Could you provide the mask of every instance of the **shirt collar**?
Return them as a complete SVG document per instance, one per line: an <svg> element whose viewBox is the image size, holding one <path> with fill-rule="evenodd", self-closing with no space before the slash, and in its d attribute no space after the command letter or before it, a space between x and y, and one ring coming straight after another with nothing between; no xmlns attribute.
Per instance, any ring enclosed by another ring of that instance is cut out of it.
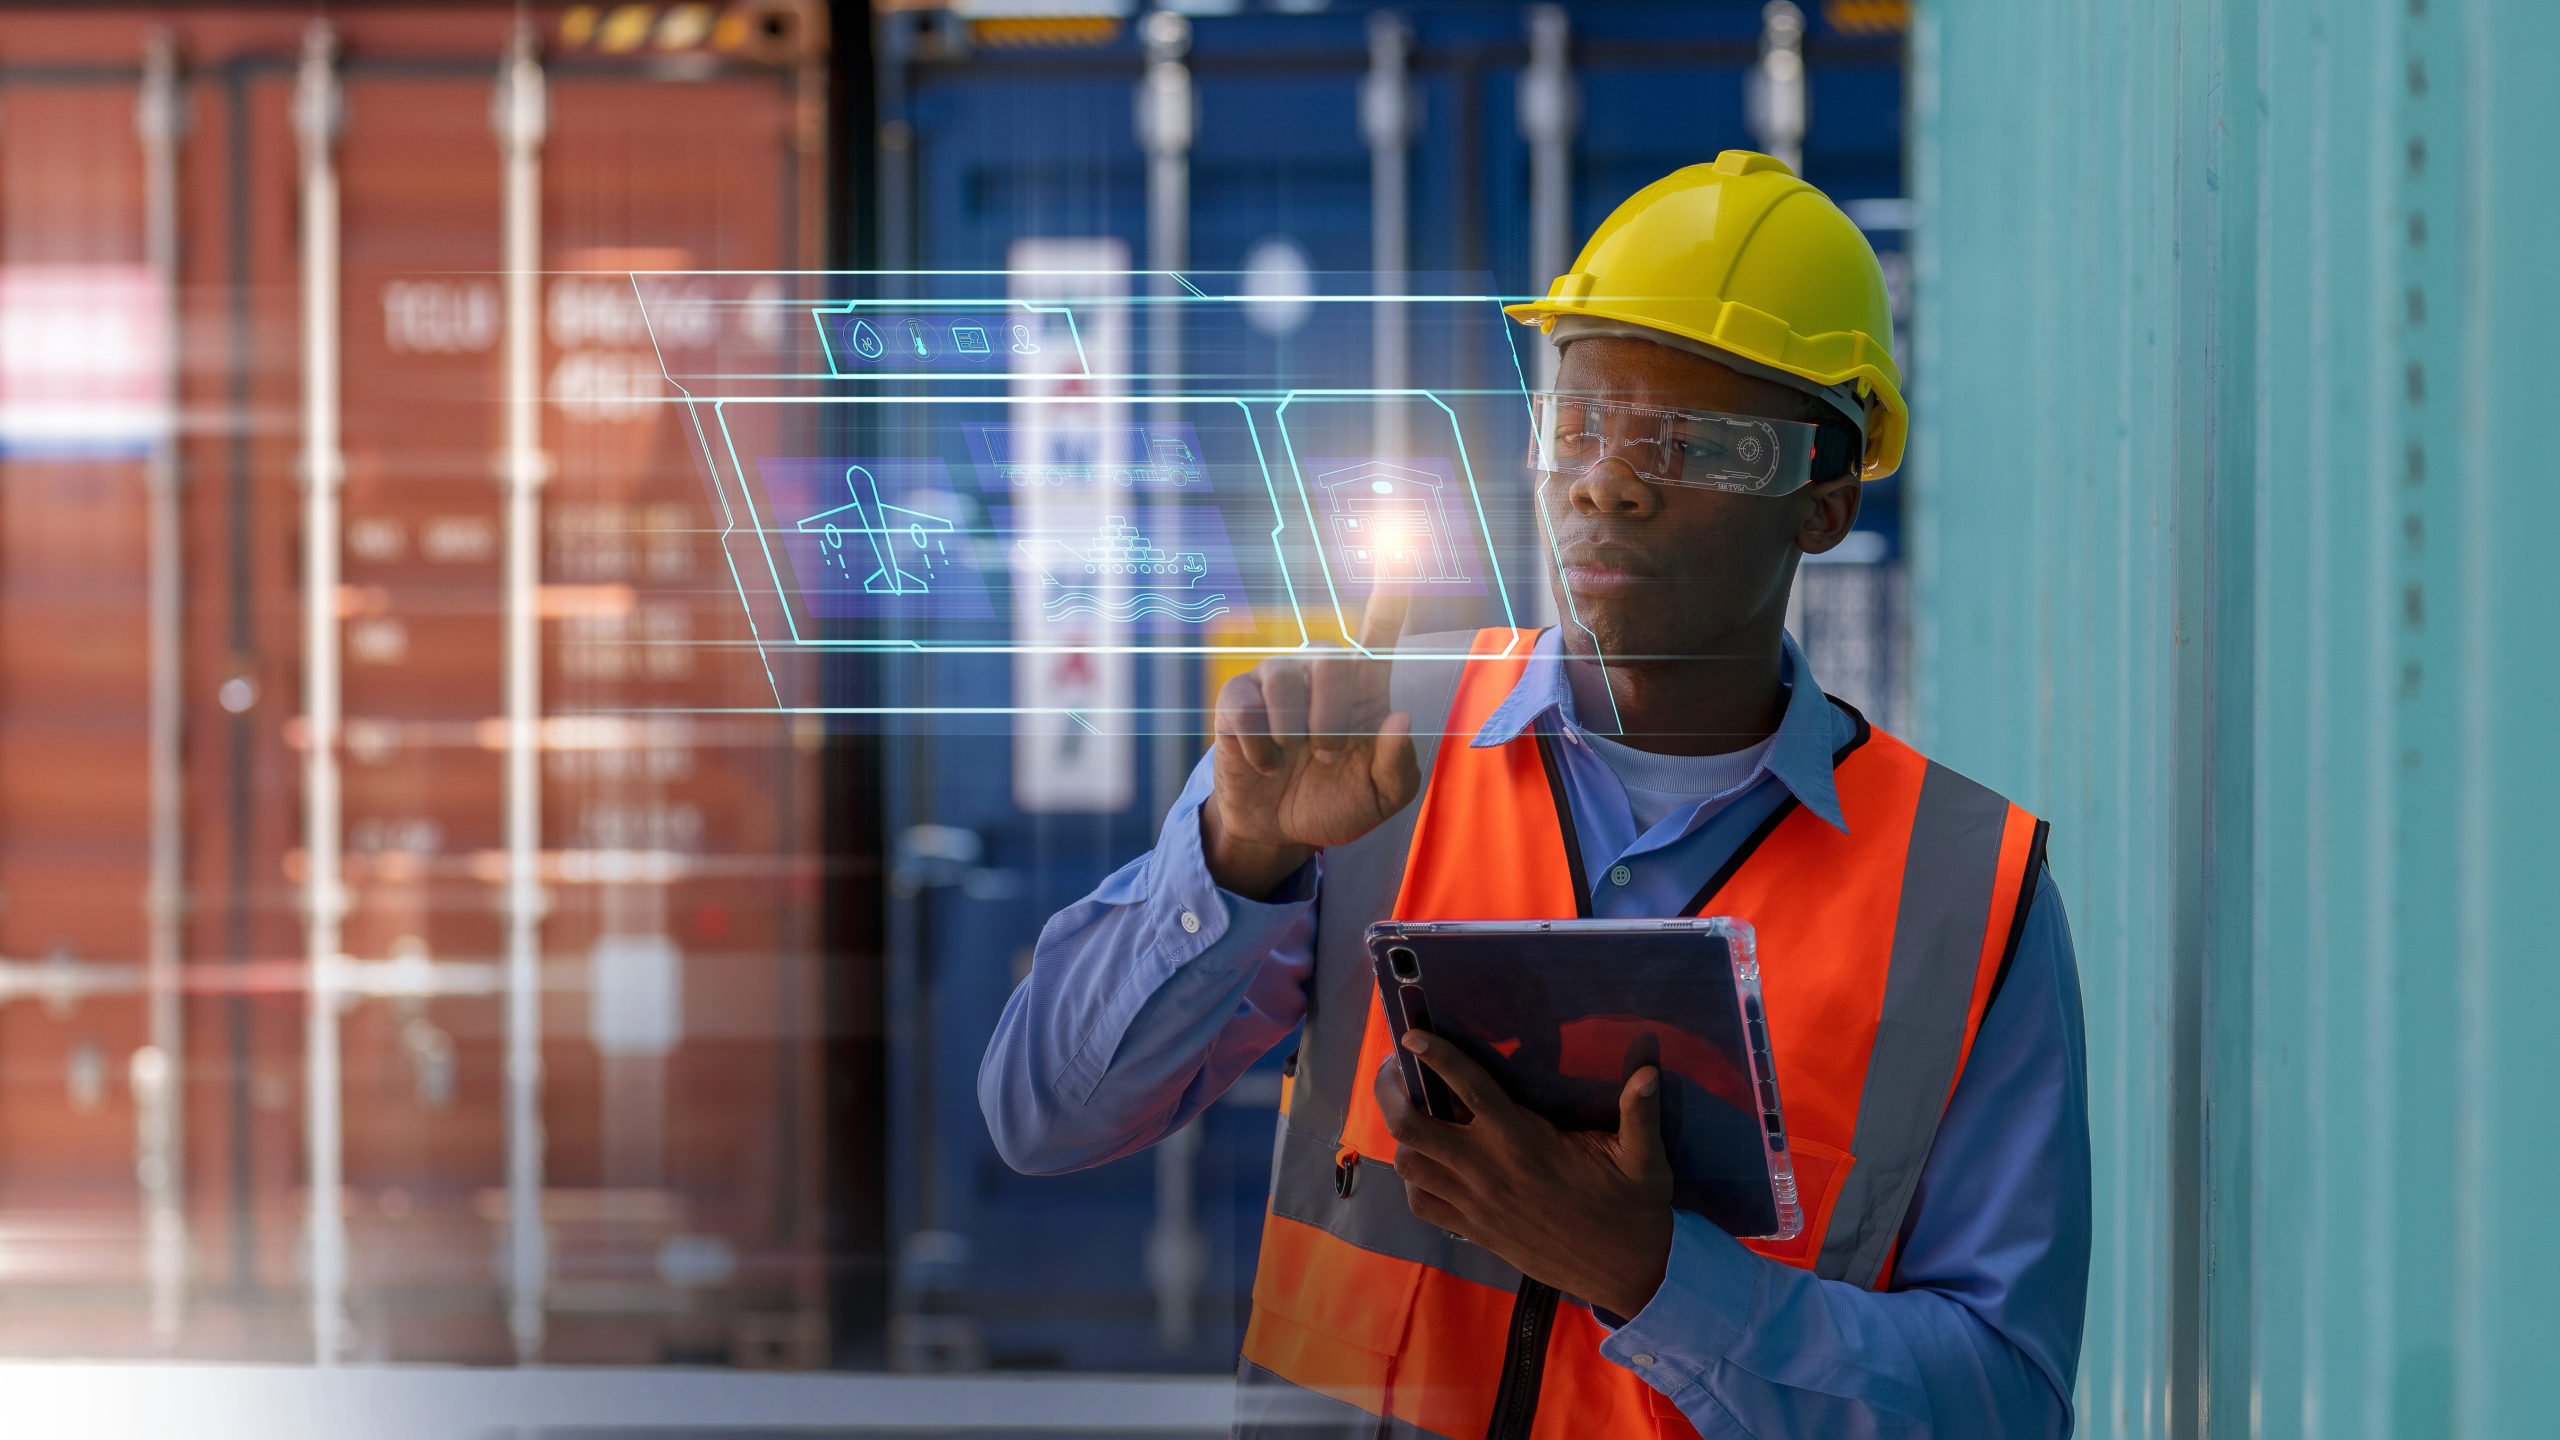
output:
<svg viewBox="0 0 2560 1440"><path fill-rule="evenodd" d="M1821 692L1805 657L1792 635L1782 635L1781 683L1789 689L1786 707L1763 765L1806 808L1844 834L1847 830L1834 781L1833 753L1846 737L1838 733L1850 723ZM1522 676L1470 743L1477 748L1500 746L1531 730L1541 719L1552 717L1559 727L1585 731L1575 714L1564 659L1561 627L1550 627L1536 640Z"/></svg>

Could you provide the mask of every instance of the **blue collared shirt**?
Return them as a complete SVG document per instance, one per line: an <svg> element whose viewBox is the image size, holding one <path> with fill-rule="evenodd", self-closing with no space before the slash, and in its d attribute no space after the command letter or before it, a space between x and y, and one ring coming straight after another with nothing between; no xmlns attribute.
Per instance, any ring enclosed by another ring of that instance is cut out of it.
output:
<svg viewBox="0 0 2560 1440"><path fill-rule="evenodd" d="M1652 1302L1610 1332L1600 1351L1661 1391L1706 1437L2068 1435L2086 1292L2091 1212L2083 1034L2076 967L2061 900L2049 876L2039 878L2010 971L1984 1019L1916 1190L1897 1252L1893 1291L1876 1293L1764 1259L1691 1212L1677 1212L1666 1278ZM1045 926L1030 974L1009 1000L980 1069L979 1098L999 1152L1019 1170L1048 1174L1101 1163L1143 1149L1189 1121L1305 1017L1323 857L1260 903L1218 889L1203 859L1197 813L1212 784L1206 756L1168 817L1158 844ZM1470 743L1496 746L1535 726L1554 732L1596 915L1674 915L1755 828L1788 799L1844 830L1830 759L1855 727L1823 697L1792 638L1785 643L1786 712L1756 771L1733 789L1674 810L1641 836L1618 778L1583 740L1554 631L1546 633L1516 687Z"/></svg>
<svg viewBox="0 0 2560 1440"><path fill-rule="evenodd" d="M1855 736L1855 724L1816 687L1792 638L1785 640L1781 675L1788 685L1788 705L1757 769L1732 789L1675 810L1641 835L1617 777L1586 740L1591 731L1575 712L1558 628L1541 634L1521 679L1469 743L1478 748L1502 745L1539 727L1563 741L1552 748L1562 767L1595 916L1609 919L1676 915L1726 858L1790 796L1812 814L1845 831L1833 775L1833 754Z"/></svg>

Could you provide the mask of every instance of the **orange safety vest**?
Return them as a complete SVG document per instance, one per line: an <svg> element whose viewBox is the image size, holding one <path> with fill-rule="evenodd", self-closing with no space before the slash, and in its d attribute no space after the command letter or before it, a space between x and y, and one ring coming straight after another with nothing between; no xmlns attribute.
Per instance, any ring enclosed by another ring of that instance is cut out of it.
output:
<svg viewBox="0 0 2560 1440"><path fill-rule="evenodd" d="M1489 1252L1419 1221L1408 1210L1370 1082L1391 1048L1362 935L1377 919L1526 919L1588 915L1588 890L1551 738L1530 734L1481 750L1468 743L1524 674L1534 632L1479 631L1465 661L1398 659L1391 684L1396 708L1414 713L1428 783L1418 803L1359 842L1327 852L1308 1021L1283 1097L1270 1200L1239 1376L1239 1437L1400 1436L1509 1440L1696 1435L1685 1418L1642 1379L1599 1355L1605 1330L1586 1305L1525 1277ZM1858 731L1833 757L1845 833L1788 800L1699 891L1688 912L1740 916L1756 929L1763 991L1805 1227L1790 1243L1743 1242L1771 1259L1881 1290L1890 1284L1893 1250L1941 1115L2010 954L2042 859L2044 824L1982 787L1931 762L1840 705ZM1454 653L1454 637L1425 637L1407 648Z"/></svg>

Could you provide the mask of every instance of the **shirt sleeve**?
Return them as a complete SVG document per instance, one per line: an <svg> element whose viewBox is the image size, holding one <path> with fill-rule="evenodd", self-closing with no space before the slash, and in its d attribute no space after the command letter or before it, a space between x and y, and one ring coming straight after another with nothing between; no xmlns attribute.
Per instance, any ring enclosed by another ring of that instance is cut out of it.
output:
<svg viewBox="0 0 2560 1440"><path fill-rule="evenodd" d="M1168 815L1156 848L1115 872L1089 895L1051 918L1038 939L1030 973L1008 999L980 1066L977 1095L997 1151L1024 1173L1051 1174L1098 1165L1145 1148L1187 1123L1301 1022L1314 961L1315 903L1321 856L1286 881L1268 902L1252 901L1218 888L1207 869L1199 829L1199 808L1211 790L1211 760L1204 755Z"/></svg>
<svg viewBox="0 0 2560 1440"><path fill-rule="evenodd" d="M2085 1307L2091 1219L2084 1038L2076 965L2059 895L2048 876L2038 884L2010 973L1985 1018L1924 1169L1899 1244L1892 1288L1884 1293L1819 1277L1750 1252L1697 1214L1678 1213L1665 1279L1653 1301L1604 1340L1601 1353L1645 1378L1709 1437L1812 1435L1848 1437L2068 1436Z"/></svg>

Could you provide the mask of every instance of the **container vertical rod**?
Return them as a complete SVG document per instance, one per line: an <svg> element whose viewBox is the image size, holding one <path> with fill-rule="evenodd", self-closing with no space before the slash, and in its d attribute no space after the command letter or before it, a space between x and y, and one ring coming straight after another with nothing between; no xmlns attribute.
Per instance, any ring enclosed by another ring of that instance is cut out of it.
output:
<svg viewBox="0 0 2560 1440"><path fill-rule="evenodd" d="M1760 59L1746 78L1746 112L1748 124L1763 152L1774 156L1800 175L1803 167L1803 145L1809 126L1809 95L1802 45L1806 30L1805 14L1792 0L1770 0L1764 7Z"/></svg>
<svg viewBox="0 0 2560 1440"><path fill-rule="evenodd" d="M1802 10L1791 0L1769 0L1764 7L1760 59L1746 77L1746 119L1762 151L1777 158L1799 175L1803 168L1802 148L1809 120L1809 97L1802 47L1806 24ZM1802 644L1807 640L1807 579L1801 571L1790 591L1784 618L1784 628Z"/></svg>
<svg viewBox="0 0 2560 1440"><path fill-rule="evenodd" d="M1521 134L1529 146L1531 234L1530 293L1543 295L1571 261L1571 222L1572 148L1577 127L1579 98L1570 62L1570 19L1563 4L1531 5L1527 14L1531 63L1520 73L1517 109ZM1539 389L1552 388L1556 364L1555 347L1541 343L1532 346L1531 380Z"/></svg>
<svg viewBox="0 0 2560 1440"><path fill-rule="evenodd" d="M1180 13L1162 9L1146 16L1142 31L1147 63L1137 98L1138 137L1148 157L1149 389L1158 398L1150 409L1158 424L1178 421L1184 359L1184 288L1176 275L1189 266L1189 152L1195 136L1198 109L1186 58L1192 39L1190 21ZM1146 1241L1145 1269L1156 1298L1159 1343L1170 1353L1186 1353L1195 1341L1207 1246L1195 1213L1200 1132L1196 1121L1155 1147L1156 1214ZM1171 809L1187 778L1194 741L1182 709L1189 659L1168 645L1151 655L1150 802L1158 819Z"/></svg>
<svg viewBox="0 0 2560 1440"><path fill-rule="evenodd" d="M1528 293L1545 294L1572 258L1572 155L1581 99L1570 64L1570 19L1562 4L1537 4L1527 11L1531 63L1519 75L1517 103L1520 131L1530 151L1531 255ZM1558 619L1551 577L1553 564L1542 526L1533 537L1536 553L1523 572L1533 578L1528 599L1532 624L1544 628ZM1526 339L1529 363L1525 378L1537 389L1553 388L1561 354L1541 336Z"/></svg>
<svg viewBox="0 0 2560 1440"><path fill-rule="evenodd" d="M876 154L877 256L882 270L896 273L913 267L915 250L915 165L913 129L906 117L916 14L875 6L872 18L876 59L875 144Z"/></svg>
<svg viewBox="0 0 2560 1440"><path fill-rule="evenodd" d="M540 434L538 295L541 252L541 151L547 132L547 86L530 27L518 29L503 62L492 114L503 160L503 307L505 331L505 502L503 696L506 721L504 816L507 868L505 1049L508 1323L519 1363L538 1361L544 1340L547 1244L540 1204L544 1181L544 1138L541 1113L540 927L546 900L540 882L540 493L548 472Z"/></svg>
<svg viewBox="0 0 2560 1440"><path fill-rule="evenodd" d="M1146 15L1142 30L1147 64L1136 97L1137 136L1148 160L1147 218L1149 285L1147 366L1152 418L1160 424L1178 421L1184 359L1184 287L1177 273L1189 267L1189 154L1196 126L1196 100L1186 58L1192 37L1189 19L1180 13L1161 9ZM1151 656L1150 802L1159 819L1178 796L1189 770L1191 733L1179 715L1187 669L1185 658L1168 646Z"/></svg>
<svg viewBox="0 0 2560 1440"><path fill-rule="evenodd" d="M1388 9L1370 13L1366 29L1371 69L1364 76L1359 98L1361 129L1371 157L1372 265L1376 298L1373 302L1373 387L1394 392L1409 385L1409 322L1404 307L1385 297L1403 294L1410 261L1409 212L1409 150L1417 125L1417 106L1409 74L1414 32L1402 15ZM1376 402L1373 444L1379 456L1401 456L1407 452L1404 419L1408 406L1400 399L1383 396Z"/></svg>
<svg viewBox="0 0 2560 1440"><path fill-rule="evenodd" d="M799 13L801 43L794 71L794 151L797 164L794 199L798 268L817 271L827 266L827 238L830 226L828 173L830 160L829 49L833 41L829 6L804 3Z"/></svg>
<svg viewBox="0 0 2560 1440"><path fill-rule="evenodd" d="M165 423L155 438L146 466L147 522L149 872L145 897L147 1042L132 1064L132 1085L137 1105L137 1174L144 1216L144 1260L151 1335L164 1348L176 1341L182 1321L187 1277L184 1196L184 1040L181 978L184 887L182 732L183 683L181 462L177 424L180 376L178 160L184 129L175 44L166 30L148 35L135 122L145 161L145 246L148 265L161 287Z"/></svg>
<svg viewBox="0 0 2560 1440"><path fill-rule="evenodd" d="M342 1126L337 977L344 896L340 873L340 800L337 755L341 702L338 603L341 517L339 197L333 149L341 123L335 34L324 22L306 29L292 113L299 142L302 238L305 732L304 737L304 831L307 950L305 1118L309 1200L309 1297L315 1364L335 1365L344 1346L347 1257L342 1200Z"/></svg>

